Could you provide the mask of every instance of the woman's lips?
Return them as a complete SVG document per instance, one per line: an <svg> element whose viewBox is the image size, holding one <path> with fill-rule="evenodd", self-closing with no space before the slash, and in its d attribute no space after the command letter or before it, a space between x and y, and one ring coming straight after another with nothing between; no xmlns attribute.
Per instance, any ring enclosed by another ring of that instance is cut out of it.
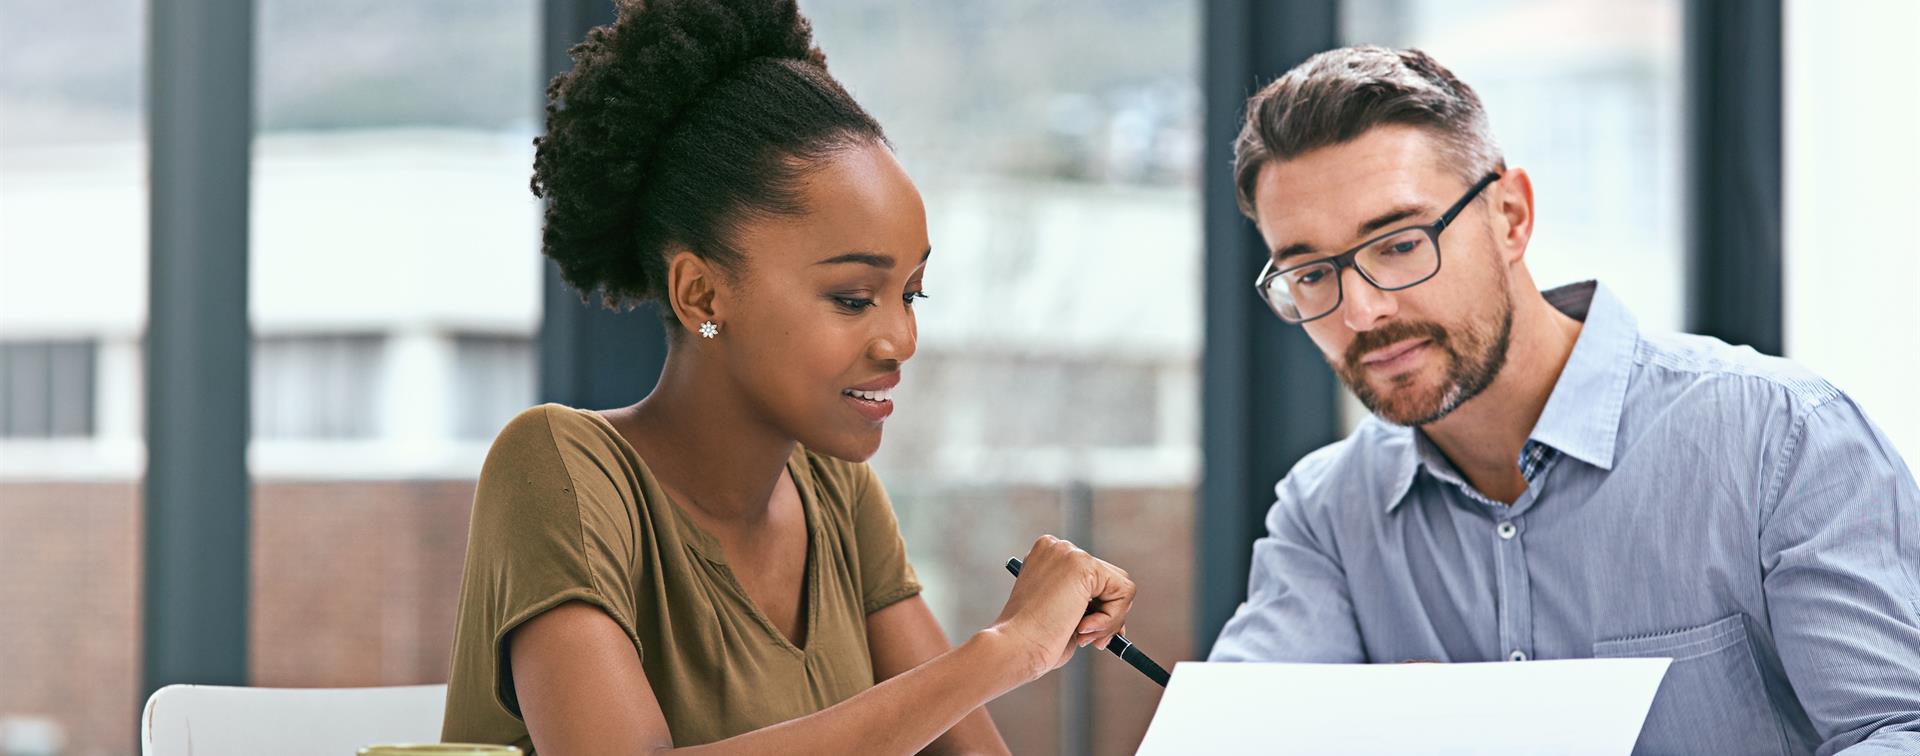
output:
<svg viewBox="0 0 1920 756"><path fill-rule="evenodd" d="M892 392L901 380L901 373L896 370L862 384L841 390L842 397L871 423L878 424L885 420L893 411Z"/></svg>
<svg viewBox="0 0 1920 756"><path fill-rule="evenodd" d="M894 407L890 389L877 392L858 392L866 396L855 395L854 390L850 389L842 392L842 398L871 422L876 424L884 421L893 411Z"/></svg>

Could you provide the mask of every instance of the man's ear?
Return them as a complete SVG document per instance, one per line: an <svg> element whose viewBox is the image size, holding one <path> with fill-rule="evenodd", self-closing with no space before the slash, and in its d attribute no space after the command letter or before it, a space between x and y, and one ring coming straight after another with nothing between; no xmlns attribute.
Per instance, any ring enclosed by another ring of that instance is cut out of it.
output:
<svg viewBox="0 0 1920 756"><path fill-rule="evenodd" d="M1534 219L1534 200L1529 176L1523 168L1508 168L1493 188L1494 192L1489 208L1494 220L1495 239L1501 249L1503 258L1509 265L1522 260L1531 237Z"/></svg>
<svg viewBox="0 0 1920 756"><path fill-rule="evenodd" d="M667 304L673 311L682 329L688 332L697 332L701 324L707 322L722 323L724 318L724 293L718 267L689 250L681 249L670 253L666 266L667 280L666 292Z"/></svg>

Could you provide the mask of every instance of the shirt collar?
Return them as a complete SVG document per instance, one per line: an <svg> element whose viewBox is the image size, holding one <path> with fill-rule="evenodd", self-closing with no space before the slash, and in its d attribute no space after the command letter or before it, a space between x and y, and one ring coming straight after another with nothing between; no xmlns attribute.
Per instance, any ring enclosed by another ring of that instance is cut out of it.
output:
<svg viewBox="0 0 1920 756"><path fill-rule="evenodd" d="M1529 438L1567 455L1604 470L1612 469L1617 434L1639 335L1635 319L1606 287L1593 280L1556 288L1544 293L1549 302L1568 316L1585 322L1581 333Z"/></svg>
<svg viewBox="0 0 1920 756"><path fill-rule="evenodd" d="M1605 286L1591 280L1541 292L1551 305L1568 316L1584 322L1580 335L1529 438L1603 470L1611 470L1617 433L1638 336L1636 320ZM1390 512L1404 500L1420 467L1425 466L1438 477L1452 478L1451 465L1425 435L1409 427L1388 426L1391 432L1389 447L1396 459L1388 467L1395 475L1386 505Z"/></svg>

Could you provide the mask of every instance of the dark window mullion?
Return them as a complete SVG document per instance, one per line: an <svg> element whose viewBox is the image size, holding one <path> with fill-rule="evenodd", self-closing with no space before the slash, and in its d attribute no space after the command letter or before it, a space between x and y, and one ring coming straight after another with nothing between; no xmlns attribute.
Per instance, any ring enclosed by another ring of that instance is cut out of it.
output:
<svg viewBox="0 0 1920 756"><path fill-rule="evenodd" d="M1685 10L1687 189L1687 329L1775 355L1784 353L1783 243L1782 8L1779 0L1687 0Z"/></svg>
<svg viewBox="0 0 1920 756"><path fill-rule="evenodd" d="M1203 36L1204 156L1203 191L1205 342L1203 361L1202 491L1196 525L1195 654L1205 656L1222 625L1245 598L1252 542L1264 533L1263 518L1273 500L1272 487L1301 456L1339 437L1338 392L1333 375L1303 330L1280 322L1255 295L1252 283L1267 254L1254 227L1238 210L1231 173L1232 143L1239 130L1245 101L1256 90L1315 53L1339 46L1339 0L1273 3L1262 0L1210 0L1206 3ZM1283 388L1290 400L1284 404L1273 400Z"/></svg>
<svg viewBox="0 0 1920 756"><path fill-rule="evenodd" d="M147 461L144 488L144 555L141 622L142 696L172 683L244 685L248 680L249 483L246 465L249 407L247 277L250 150L252 137L254 4L249 0L164 0L148 12L147 91L149 210L149 310L144 354Z"/></svg>

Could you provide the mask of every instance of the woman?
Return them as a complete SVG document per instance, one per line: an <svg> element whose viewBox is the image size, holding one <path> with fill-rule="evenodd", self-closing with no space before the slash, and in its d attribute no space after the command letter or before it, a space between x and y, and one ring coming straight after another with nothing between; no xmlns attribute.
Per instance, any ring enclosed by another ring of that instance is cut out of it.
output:
<svg viewBox="0 0 1920 756"><path fill-rule="evenodd" d="M1039 539L997 622L952 649L920 596L887 496L865 461L878 447L901 366L915 350L914 300L920 296L929 247L921 201L873 119L830 77L793 0L658 0L631 6L573 50L575 67L549 86L548 133L538 141L533 191L549 200L543 246L571 285L616 307L657 300L667 321L670 351L656 389L637 405L598 413L548 404L522 413L499 434L485 463L475 500L443 733L447 740L509 742L547 755L591 752L816 753L1006 752L982 704L1065 663L1077 647L1101 646L1121 628L1135 589L1124 573L1055 538Z"/></svg>

